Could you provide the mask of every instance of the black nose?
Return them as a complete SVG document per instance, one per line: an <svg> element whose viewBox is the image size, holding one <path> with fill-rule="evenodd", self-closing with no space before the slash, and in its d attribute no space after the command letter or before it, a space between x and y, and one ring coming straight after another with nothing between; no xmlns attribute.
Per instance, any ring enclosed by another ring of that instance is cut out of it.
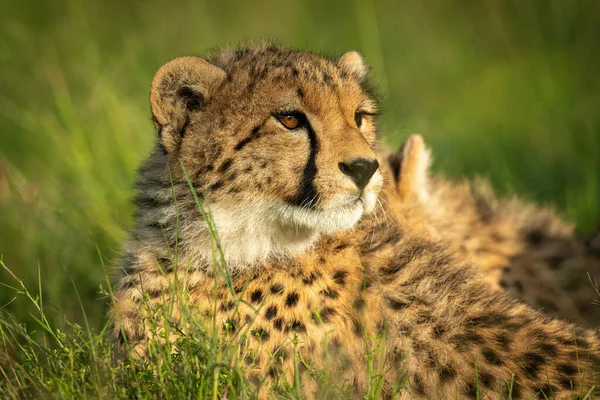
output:
<svg viewBox="0 0 600 400"><path fill-rule="evenodd" d="M361 191L368 183L370 179L379 167L377 159L369 160L362 158L358 158L347 163L342 161L338 165L340 170L345 174L352 178Z"/></svg>

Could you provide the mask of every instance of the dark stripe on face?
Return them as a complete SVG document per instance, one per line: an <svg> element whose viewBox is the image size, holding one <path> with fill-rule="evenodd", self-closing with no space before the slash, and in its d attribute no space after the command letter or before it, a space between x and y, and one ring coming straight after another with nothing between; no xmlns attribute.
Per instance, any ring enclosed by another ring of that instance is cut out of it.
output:
<svg viewBox="0 0 600 400"><path fill-rule="evenodd" d="M234 148L237 152L238 151L242 149L249 143L254 140L259 138L261 136L259 131L261 127L262 126L256 126L252 131L250 135L240 141Z"/></svg>
<svg viewBox="0 0 600 400"><path fill-rule="evenodd" d="M306 206L310 208L315 206L318 200L318 195L314 186L314 180L317 173L316 158L319 148L319 144L315 132L310 124L307 120L306 124L306 128L308 135L310 150L309 156L306 164L304 168L302 180L298 194L288 201L292 204L301 207Z"/></svg>

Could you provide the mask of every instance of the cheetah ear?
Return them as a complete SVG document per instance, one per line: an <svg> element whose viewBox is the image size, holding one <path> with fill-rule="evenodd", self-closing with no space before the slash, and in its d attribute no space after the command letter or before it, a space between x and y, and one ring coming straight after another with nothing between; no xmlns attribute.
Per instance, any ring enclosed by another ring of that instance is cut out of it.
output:
<svg viewBox="0 0 600 400"><path fill-rule="evenodd" d="M400 149L387 158L392 170L398 195L403 200L415 200L422 203L426 202L429 197L428 176L431 163L431 151L427 148L421 135L417 134L412 134L403 144Z"/></svg>
<svg viewBox="0 0 600 400"><path fill-rule="evenodd" d="M367 73L369 68L365 61L359 53L355 51L350 51L341 56L337 62L338 67L345 71L349 73L359 80L363 80Z"/></svg>
<svg viewBox="0 0 600 400"><path fill-rule="evenodd" d="M157 72L152 82L150 98L152 113L161 143L168 152L177 150L184 133L190 114L201 110L205 103L206 99L212 95L226 77L226 72L199 57L188 56L177 58L162 66Z"/></svg>

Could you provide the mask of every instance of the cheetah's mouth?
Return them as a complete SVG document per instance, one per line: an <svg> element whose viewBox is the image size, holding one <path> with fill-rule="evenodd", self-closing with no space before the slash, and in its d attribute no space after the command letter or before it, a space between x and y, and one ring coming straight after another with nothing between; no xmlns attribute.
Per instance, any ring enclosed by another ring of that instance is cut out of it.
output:
<svg viewBox="0 0 600 400"><path fill-rule="evenodd" d="M352 229L364 214L369 214L374 211L377 201L378 191L370 191L366 190L361 193L352 196L348 195L339 196L338 200L328 206L323 208L311 208L288 205L279 208L276 212L277 218L283 227L298 230L308 230L317 233L327 233L329 234Z"/></svg>

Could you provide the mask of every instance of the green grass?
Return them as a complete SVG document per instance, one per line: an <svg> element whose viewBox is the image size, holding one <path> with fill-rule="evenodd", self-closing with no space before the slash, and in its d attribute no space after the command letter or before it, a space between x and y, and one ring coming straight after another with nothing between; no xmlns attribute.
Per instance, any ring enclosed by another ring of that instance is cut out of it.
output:
<svg viewBox="0 0 600 400"><path fill-rule="evenodd" d="M435 168L452 177L486 175L500 193L515 192L539 202L555 204L565 218L576 223L580 232L590 231L600 218L600 84L597 75L600 65L597 43L600 32L600 9L596 1L483 1L436 0L425 2L380 0L275 2L271 1L185 2L129 1L75 1L52 2L3 0L0 4L0 253L15 275L42 297L49 330L71 331L66 338L80 344L69 346L71 353L46 356L38 364L46 371L59 371L62 365L85 366L72 358L104 353L106 346L97 336L106 321L107 298L98 287L108 290L102 263L106 264L109 278L117 272L115 267L126 232L132 226L132 186L137 165L148 152L154 139L147 98L152 75L163 62L182 54L201 54L212 48L248 39L272 38L286 45L337 54L356 48L370 61L374 79L384 96L381 135L395 147L411 132L422 133L436 155ZM16 283L6 270L0 270L0 308L4 319L25 325L25 331L10 331L26 344L21 352L60 351L54 341L45 346L35 304L12 290ZM88 323L95 341L74 339L88 330L72 329ZM69 389L73 393L87 385L82 381ZM112 376L99 374L119 390ZM28 358L18 360L26 368Z"/></svg>

